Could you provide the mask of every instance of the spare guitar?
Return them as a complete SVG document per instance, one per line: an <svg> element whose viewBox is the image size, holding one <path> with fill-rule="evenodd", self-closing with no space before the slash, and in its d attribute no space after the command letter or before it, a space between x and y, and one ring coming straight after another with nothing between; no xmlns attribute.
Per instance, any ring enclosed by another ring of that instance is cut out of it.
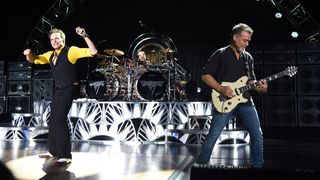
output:
<svg viewBox="0 0 320 180"><path fill-rule="evenodd" d="M289 66L291 67L288 67L283 71L273 75L260 80L254 83L250 84L247 85L248 78L247 76L243 76L236 81L234 82L222 82L221 85L224 86L230 86L233 90L235 92L236 96L229 98L226 97L221 95L220 93L213 89L212 92L212 101L215 108L218 112L222 113L226 113L230 112L240 103L244 103L248 101L249 100L243 97L243 93L256 87L257 87L260 81L265 80L268 82L277 79L286 75L291 77L296 74L298 68L294 66Z"/></svg>

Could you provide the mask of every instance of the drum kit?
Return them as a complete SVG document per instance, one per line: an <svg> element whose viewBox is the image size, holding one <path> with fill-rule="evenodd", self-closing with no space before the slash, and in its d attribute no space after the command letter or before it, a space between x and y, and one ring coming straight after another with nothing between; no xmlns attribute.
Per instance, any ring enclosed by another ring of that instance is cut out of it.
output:
<svg viewBox="0 0 320 180"><path fill-rule="evenodd" d="M124 52L118 49L105 49L103 54L96 55L97 59L101 59L91 75L91 78L84 83L85 96L94 99L112 101L116 100L123 101L121 100L130 101L145 101L166 100L170 97L166 97L168 90L168 82L170 82L170 72L173 68L172 62L155 59L157 52L152 52L154 57L152 57L144 63L127 58L121 58L124 54ZM174 51L170 49L165 49L159 52L162 53L171 53Z"/></svg>
<svg viewBox="0 0 320 180"><path fill-rule="evenodd" d="M102 54L95 55L99 60L98 64L87 79L81 89L84 97L100 100L111 101L156 101L179 100L185 100L186 95L185 94L190 78L190 74L178 62L174 57L177 53L177 50L171 38L162 34L152 33L146 33L138 36L131 44L126 54L130 58L127 58L122 50L111 48L104 49ZM144 52L144 59L140 59L139 53Z"/></svg>

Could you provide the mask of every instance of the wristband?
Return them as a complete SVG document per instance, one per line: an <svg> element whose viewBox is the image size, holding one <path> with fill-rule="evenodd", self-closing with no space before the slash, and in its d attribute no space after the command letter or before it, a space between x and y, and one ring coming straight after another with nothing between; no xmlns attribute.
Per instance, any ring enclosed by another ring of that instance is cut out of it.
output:
<svg viewBox="0 0 320 180"><path fill-rule="evenodd" d="M85 33L81 36L84 38L88 37L90 36L86 33Z"/></svg>

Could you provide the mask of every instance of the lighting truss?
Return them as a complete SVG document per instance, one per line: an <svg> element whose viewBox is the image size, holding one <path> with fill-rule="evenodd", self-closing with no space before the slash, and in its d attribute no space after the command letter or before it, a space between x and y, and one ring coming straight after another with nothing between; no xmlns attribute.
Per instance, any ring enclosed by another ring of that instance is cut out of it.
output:
<svg viewBox="0 0 320 180"><path fill-rule="evenodd" d="M268 2L272 4L274 6L283 14L284 14L289 21L296 29L301 35L303 39L309 42L310 41L319 41L320 39L320 27L319 25L298 0L268 0Z"/></svg>
<svg viewBox="0 0 320 180"><path fill-rule="evenodd" d="M43 51L46 47L43 42L45 42L48 38L51 29L55 27L56 24L62 21L74 10L77 5L81 4L84 0L58 0L54 2L54 3L46 12L41 19L40 19L31 32L25 44L24 49L29 48L35 53L38 54L42 53ZM21 52L19 60L23 56L23 52L22 54Z"/></svg>

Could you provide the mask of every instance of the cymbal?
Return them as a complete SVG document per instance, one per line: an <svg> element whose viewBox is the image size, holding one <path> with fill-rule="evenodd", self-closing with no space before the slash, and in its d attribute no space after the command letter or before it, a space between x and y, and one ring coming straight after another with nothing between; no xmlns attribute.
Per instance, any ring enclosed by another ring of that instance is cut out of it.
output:
<svg viewBox="0 0 320 180"><path fill-rule="evenodd" d="M166 53L171 53L175 52L175 51L169 48L165 48L167 49L162 49L159 51Z"/></svg>
<svg viewBox="0 0 320 180"><path fill-rule="evenodd" d="M124 52L120 50L116 49L106 49L102 52L104 52L110 55L117 56L123 56L124 54Z"/></svg>
<svg viewBox="0 0 320 180"><path fill-rule="evenodd" d="M110 56L103 54L96 54L95 57L105 59L110 57Z"/></svg>

